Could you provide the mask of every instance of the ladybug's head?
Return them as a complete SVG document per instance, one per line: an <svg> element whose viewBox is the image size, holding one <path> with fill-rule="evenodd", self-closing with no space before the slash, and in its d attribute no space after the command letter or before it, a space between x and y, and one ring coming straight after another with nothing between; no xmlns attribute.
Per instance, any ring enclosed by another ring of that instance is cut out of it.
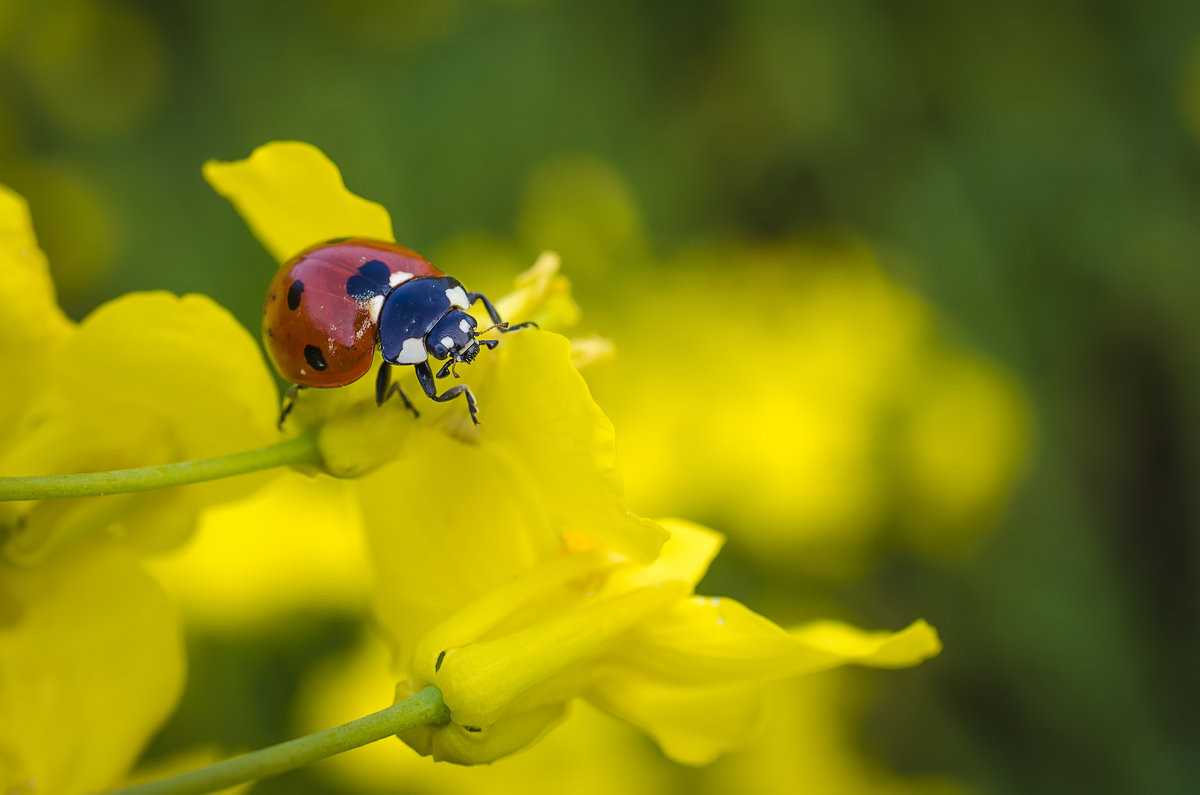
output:
<svg viewBox="0 0 1200 795"><path fill-rule="evenodd" d="M426 346L429 353L438 360L450 358L452 363L465 362L470 363L477 355L481 347L475 337L477 324L471 315L460 309L454 309L449 312L435 325L426 338Z"/></svg>

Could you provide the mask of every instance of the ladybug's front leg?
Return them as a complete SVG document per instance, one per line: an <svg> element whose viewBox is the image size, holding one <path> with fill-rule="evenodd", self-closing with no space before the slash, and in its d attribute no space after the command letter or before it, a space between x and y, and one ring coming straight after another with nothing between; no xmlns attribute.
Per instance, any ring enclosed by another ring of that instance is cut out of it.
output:
<svg viewBox="0 0 1200 795"><path fill-rule="evenodd" d="M376 381L376 395L377 405L381 406L394 394L399 394L407 409L411 411L415 417L420 417L419 413L397 383L390 383L392 364L384 360L379 369Z"/></svg>
<svg viewBox="0 0 1200 795"><path fill-rule="evenodd" d="M477 292L468 292L467 295L468 302L472 305L477 301L482 302L496 329L502 333L510 333L528 327L538 328L537 322L529 321L510 326L507 322L503 321L496 308L484 294Z"/></svg>
<svg viewBox="0 0 1200 795"><path fill-rule="evenodd" d="M477 407L474 395L465 384L459 384L438 395L433 373L427 360L414 365L418 380L428 397L432 400L439 402L444 402L452 399L461 394L465 395L471 418L475 424L479 424L477 417Z"/></svg>

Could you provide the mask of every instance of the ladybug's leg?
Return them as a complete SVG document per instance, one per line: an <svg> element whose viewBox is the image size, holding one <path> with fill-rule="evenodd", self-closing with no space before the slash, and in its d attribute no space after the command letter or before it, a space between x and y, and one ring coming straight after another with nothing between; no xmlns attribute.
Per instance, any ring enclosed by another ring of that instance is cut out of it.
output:
<svg viewBox="0 0 1200 795"><path fill-rule="evenodd" d="M277 426L281 431L286 418L294 407L298 393L304 387L294 383L285 393L284 398L284 402L278 420Z"/></svg>
<svg viewBox="0 0 1200 795"><path fill-rule="evenodd" d="M468 302L472 305L478 301L482 302L496 329L502 333L510 333L528 327L539 328L535 322L529 321L515 325L510 325L506 322L502 320L496 308L484 294L477 292L468 292L467 295Z"/></svg>
<svg viewBox="0 0 1200 795"><path fill-rule="evenodd" d="M461 394L465 395L471 418L475 424L479 424L477 417L477 407L474 395L465 384L460 384L450 388L440 395L437 394L437 387L428 360L414 365L418 380L428 397L432 400L439 402L444 402L452 399Z"/></svg>
<svg viewBox="0 0 1200 795"><path fill-rule="evenodd" d="M386 361L381 363L376 380L376 395L377 405L381 406L394 394L398 394L404 403L407 409L413 413L414 417L420 417L419 413L397 383L391 383L391 374L392 364Z"/></svg>

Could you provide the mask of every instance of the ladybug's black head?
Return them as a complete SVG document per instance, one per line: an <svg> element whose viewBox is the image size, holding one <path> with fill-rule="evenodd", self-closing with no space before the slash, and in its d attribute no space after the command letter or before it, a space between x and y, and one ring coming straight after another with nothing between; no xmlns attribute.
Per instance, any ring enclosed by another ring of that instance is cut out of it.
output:
<svg viewBox="0 0 1200 795"><path fill-rule="evenodd" d="M477 323L471 315L461 309L454 309L449 312L435 325L426 338L426 346L429 353L438 360L450 358L454 362L471 362L478 354L480 346L475 337Z"/></svg>

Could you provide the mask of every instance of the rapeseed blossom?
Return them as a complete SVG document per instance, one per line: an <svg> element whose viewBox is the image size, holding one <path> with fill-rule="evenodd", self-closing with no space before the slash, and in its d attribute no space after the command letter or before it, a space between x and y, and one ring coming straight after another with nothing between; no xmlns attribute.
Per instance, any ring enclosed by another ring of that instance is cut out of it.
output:
<svg viewBox="0 0 1200 795"><path fill-rule="evenodd" d="M936 636L922 621L896 635L867 633L824 621L790 634L733 601L693 596L693 589L719 546L719 535L682 522L651 523L628 512L615 462L613 430L575 369L568 340L545 330L507 338L501 348L472 365L468 378L480 401L482 426L473 428L456 406L432 408L418 420L377 410L367 387L305 396L295 415L300 426L318 427L327 468L340 475L354 475L362 496L359 505L376 573L377 611L397 646L398 699L437 684L452 715L449 726L410 729L402 737L421 752L464 764L489 762L528 747L565 716L572 701L581 696L647 731L677 760L702 764L743 740L759 715L765 682L855 661L886 666L908 666L938 652ZM205 176L234 203L278 260L318 239L351 235L392 239L386 212L346 191L335 168L314 148L295 143L264 146L243 162L208 164ZM554 325L550 299L563 291L544 287L505 304L512 320L530 319L513 307L519 302L548 328ZM534 270L529 282L561 285Z"/></svg>
<svg viewBox="0 0 1200 795"><path fill-rule="evenodd" d="M142 568L141 555L174 546L187 537L204 506L250 491L257 479L246 478L146 493L61 501L0 502L0 788L7 792L69 793L102 789L120 783L177 700L185 677L178 618L156 581ZM104 305L77 324L60 311L24 200L0 187L0 360L11 379L0 395L0 475L45 475L104 470L200 457L263 445L272 437L274 389L254 340L223 310L204 296L177 297L161 293L128 295Z"/></svg>

